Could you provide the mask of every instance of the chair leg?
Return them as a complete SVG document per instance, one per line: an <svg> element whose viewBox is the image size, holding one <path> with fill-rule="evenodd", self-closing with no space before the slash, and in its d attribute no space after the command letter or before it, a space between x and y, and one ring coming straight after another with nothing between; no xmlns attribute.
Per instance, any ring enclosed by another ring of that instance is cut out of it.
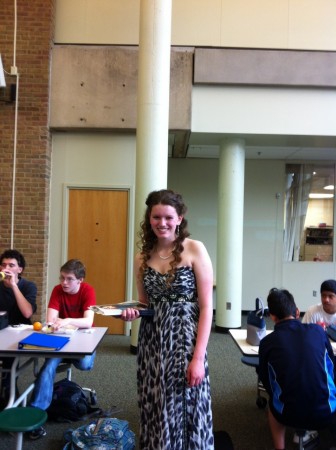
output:
<svg viewBox="0 0 336 450"><path fill-rule="evenodd" d="M23 433L24 432L17 432L16 435L16 450L22 450Z"/></svg>
<svg viewBox="0 0 336 450"><path fill-rule="evenodd" d="M299 439L299 450L304 450L304 437L306 433L306 430L301 429L297 429L296 432L297 435Z"/></svg>
<svg viewBox="0 0 336 450"><path fill-rule="evenodd" d="M311 450L317 448L318 448L319 442L318 432L309 431L308 432L310 434L307 436L307 429L296 429L295 432L299 439L298 443L299 447L299 450L309 449ZM307 438L306 441L304 440L306 436L308 437Z"/></svg>

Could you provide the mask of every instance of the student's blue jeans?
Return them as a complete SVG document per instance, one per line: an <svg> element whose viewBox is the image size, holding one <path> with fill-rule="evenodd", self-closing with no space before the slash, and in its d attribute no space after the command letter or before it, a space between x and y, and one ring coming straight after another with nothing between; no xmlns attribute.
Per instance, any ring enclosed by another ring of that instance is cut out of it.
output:
<svg viewBox="0 0 336 450"><path fill-rule="evenodd" d="M95 352L91 355L87 355L80 359L70 359L54 358L46 359L38 374L32 394L30 402L30 406L37 407L45 411L49 406L52 400L54 380L57 368L61 362L65 362L73 364L78 370L92 370L96 353Z"/></svg>

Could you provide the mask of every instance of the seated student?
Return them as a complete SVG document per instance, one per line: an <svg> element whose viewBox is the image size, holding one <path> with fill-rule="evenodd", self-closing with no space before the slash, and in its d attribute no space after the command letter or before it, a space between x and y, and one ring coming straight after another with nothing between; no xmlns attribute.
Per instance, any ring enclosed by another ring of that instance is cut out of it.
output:
<svg viewBox="0 0 336 450"><path fill-rule="evenodd" d="M305 323L317 323L325 328L327 326L332 324L336 324L336 281L332 279L324 281L321 285L320 289L321 297L321 303L309 307L303 317L302 322Z"/></svg>
<svg viewBox="0 0 336 450"><path fill-rule="evenodd" d="M50 299L47 311L47 323L52 324L52 328L56 330L66 325L72 325L81 328L90 328L93 322L94 312L89 309L89 307L96 304L96 295L93 287L83 281L85 276L85 267L82 262L76 259L71 259L64 264L60 270L60 284L54 287ZM46 410L49 406L52 399L54 379L58 365L62 362L62 358L50 358L45 360L36 380L35 385L30 402L30 406L37 407ZM76 368L82 370L91 370L93 366L95 357L95 353L79 359L67 360L65 361L73 363ZM47 434L45 429L41 427L30 433L29 437L32 439L37 439Z"/></svg>
<svg viewBox="0 0 336 450"><path fill-rule="evenodd" d="M336 388L334 378L334 355L328 338L321 326L314 324L302 324L299 318L299 311L296 306L293 296L286 290L271 289L267 299L270 316L275 323L274 331L261 340L259 351L259 376L269 396L269 424L271 431L274 445L276 450L285 450L285 436L286 426L310 429L316 429L327 425L331 420L336 409Z"/></svg>
<svg viewBox="0 0 336 450"><path fill-rule="evenodd" d="M324 329L331 324L336 325L336 281L332 279L324 281L321 285L320 289L321 297L321 303L312 306L308 308L302 319L302 323L315 323L321 325ZM304 442L309 439L310 435L317 436L317 431L307 431L304 437ZM294 436L294 442L298 442L296 436Z"/></svg>
<svg viewBox="0 0 336 450"><path fill-rule="evenodd" d="M26 324L31 324L31 316L35 313L37 308L36 304L37 288L34 282L28 280L22 277L26 264L24 256L18 251L14 249L6 249L0 256L0 270L4 273L5 277L0 284L0 310L7 312L9 325ZM1 377L1 385L0 408L5 407L9 399L10 377L9 372L2 372ZM5 369L10 369L15 358L6 357L2 357L2 367Z"/></svg>

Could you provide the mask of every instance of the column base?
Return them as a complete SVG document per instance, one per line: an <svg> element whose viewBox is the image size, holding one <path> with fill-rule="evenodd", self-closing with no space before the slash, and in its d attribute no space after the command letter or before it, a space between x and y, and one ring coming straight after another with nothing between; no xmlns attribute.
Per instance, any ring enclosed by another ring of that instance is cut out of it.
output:
<svg viewBox="0 0 336 450"><path fill-rule="evenodd" d="M236 327L223 327L216 325L215 327L215 331L219 333L229 333L229 330L232 329L240 329L241 327L242 326Z"/></svg>

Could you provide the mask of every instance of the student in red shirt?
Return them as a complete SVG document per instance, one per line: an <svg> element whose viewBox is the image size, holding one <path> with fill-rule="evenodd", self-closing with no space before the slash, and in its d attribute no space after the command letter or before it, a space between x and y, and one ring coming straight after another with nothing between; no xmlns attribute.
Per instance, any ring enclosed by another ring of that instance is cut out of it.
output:
<svg viewBox="0 0 336 450"><path fill-rule="evenodd" d="M50 299L47 311L47 323L51 325L52 329L56 331L63 326L70 325L80 328L90 328L93 323L94 312L89 309L89 307L96 304L96 295L93 287L84 281L85 275L85 267L82 262L76 259L71 259L64 264L60 270L60 284L54 287ZM37 407L46 410L49 406L52 399L54 379L58 365L62 362L62 358L50 358L45 360L36 380L30 403L30 406ZM94 363L95 353L79 359L65 360L72 363L78 370L92 370ZM41 427L30 433L29 437L32 439L37 439L47 434L45 429Z"/></svg>

